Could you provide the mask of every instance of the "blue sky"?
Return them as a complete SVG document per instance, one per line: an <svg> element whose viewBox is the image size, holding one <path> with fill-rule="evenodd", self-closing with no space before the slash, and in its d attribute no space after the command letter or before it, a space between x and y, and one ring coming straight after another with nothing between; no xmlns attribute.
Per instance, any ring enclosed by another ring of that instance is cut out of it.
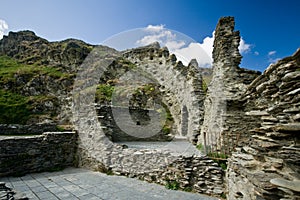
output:
<svg viewBox="0 0 300 200"><path fill-rule="evenodd" d="M62 40L68 38L77 38L93 44L100 44L112 36L121 32L139 28L145 28L151 25L154 27L161 27L182 33L188 36L198 43L203 44L203 40L211 38L219 18L223 16L234 16L236 23L236 30L240 30L244 43L250 45L242 54L244 58L243 59L241 66L262 71L272 62L279 58L282 58L293 54L300 45L300 28L299 24L300 14L300 1L296 0L252 0L250 1L242 0L133 0L47 0L2 0L0 3L0 31L4 31L6 35L8 31L29 30L33 30L38 35L51 41ZM8 26L7 28L3 22L4 21Z"/></svg>

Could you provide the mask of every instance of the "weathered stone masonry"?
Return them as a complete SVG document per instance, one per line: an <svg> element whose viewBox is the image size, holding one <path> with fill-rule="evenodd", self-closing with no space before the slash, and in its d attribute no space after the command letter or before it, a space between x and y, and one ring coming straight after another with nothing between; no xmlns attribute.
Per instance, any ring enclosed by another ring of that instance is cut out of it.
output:
<svg viewBox="0 0 300 200"><path fill-rule="evenodd" d="M243 145L236 149L229 161L229 169L227 173L227 179L230 199L290 199L295 200L300 198L300 182L299 178L300 154L299 140L300 124L300 106L299 102L300 98L300 49L294 55L269 66L261 76L254 80L247 90L243 97L244 105L243 104L244 116L249 117L255 117L259 122L255 128L251 127L247 127L245 131L248 133L245 138ZM242 123L240 120L236 123Z"/></svg>
<svg viewBox="0 0 300 200"><path fill-rule="evenodd" d="M188 187L193 191L202 193L219 195L224 192L223 171L215 162L205 156L201 157L194 156L186 157L175 155L170 152L165 150L137 149L129 148L113 143L106 137L102 128L99 122L94 103L94 90L89 88L97 83L100 75L98 66L108 65L120 56L118 52L111 50L101 51L101 54L95 49L95 55L102 55L105 60L98 56L94 57L93 61L96 65L87 71L83 71L89 66L93 66L91 62L83 63L82 68L82 74L78 75L75 82L73 98L73 109L74 123L78 131L79 137L78 151L79 159L79 166L85 167L96 170L134 177L166 185L170 181L174 181L178 183L180 188ZM164 62L170 62L175 59L172 54L166 58L158 58L157 63L153 63L154 66L159 65L159 61ZM146 52L152 52L163 53L164 49L145 47ZM201 121L196 121L194 127L200 128L200 125L196 125ZM171 64L165 64L170 67L170 71L174 70ZM93 81L90 77L91 74L95 76ZM151 61L151 55L145 57ZM195 92L194 88L187 92ZM195 108L200 105L197 103ZM190 69L189 73L194 71ZM163 61L169 59L171 61ZM191 77L190 81L194 81ZM177 91L178 95L181 92ZM179 103L174 102L179 106ZM179 71L177 75L180 76Z"/></svg>
<svg viewBox="0 0 300 200"><path fill-rule="evenodd" d="M23 175L28 173L45 171L50 170L57 170L68 166L72 166L76 165L77 138L77 134L73 132L64 132L60 133L54 132L47 132L43 134L35 136L7 136L9 137L1 136L0 139L0 176L19 175Z"/></svg>
<svg viewBox="0 0 300 200"><path fill-rule="evenodd" d="M153 45L124 52L118 52L106 47L100 47L92 55L102 55L103 60L93 57L80 67L89 69L86 73L79 77L79 81L74 84L73 102L69 102L68 108L73 110L73 121L78 132L78 139L75 133L46 133L36 136L0 138L0 176L15 175L46 170L51 170L67 166L71 166L78 162L79 166L85 167L105 172L111 172L118 175L124 175L162 184L177 183L180 189L188 188L195 192L220 195L225 192L225 185L227 185L227 198L231 200L274 199L300 199L299 165L300 161L299 146L300 118L300 50L290 57L284 59L268 67L260 77L258 72L246 70L238 67L241 59L238 49L240 39L238 31L234 31L234 20L230 17L220 19L216 29L213 55L214 59L213 76L205 101L205 112L203 116L203 95L201 85L202 80L198 69L192 63L187 67L176 61L176 57L163 48ZM98 84L100 78L92 66L99 64L109 64L119 57L128 59L140 69L146 71L159 82L161 92L164 96L164 103L168 105L174 118L178 134L184 136L185 123L181 117L187 111L189 118L186 135L192 141L196 141L201 127L201 134L198 138L200 143L206 144L208 151L215 151L229 154L228 167L226 174L226 184L223 179L224 172L215 162L204 156L179 156L163 150L131 149L111 142L105 135L99 122L95 107L95 90L93 86Z"/></svg>
<svg viewBox="0 0 300 200"><path fill-rule="evenodd" d="M205 117L202 132L202 141L207 144L209 150L232 154L228 160L228 168L226 174L226 182L228 193L227 198L231 200L241 199L246 200L260 199L264 200L283 199L299 199L300 188L299 173L300 155L299 151L300 113L300 93L300 49L292 56L279 61L275 64L270 65L261 76L254 72L249 72L238 67L240 57L238 50L239 37L237 32L233 32L234 24L233 17L221 18L217 26L214 47L214 69L212 81L205 104ZM218 87L222 87L222 95L217 95L216 92Z"/></svg>
<svg viewBox="0 0 300 200"><path fill-rule="evenodd" d="M197 142L197 137L200 133L204 113L203 109L204 95L202 88L202 76L197 63L191 62L188 66L184 66L181 61L177 61L176 55L170 55L167 48L160 48L158 43L148 46L134 49L123 52L124 57L133 63L140 69L148 73L155 78L161 87L160 88L164 102L168 107L174 119L175 126L177 130L177 135L185 136L192 142ZM188 114L188 118L187 125L183 123L184 114ZM186 132L185 130L184 126L186 126Z"/></svg>
<svg viewBox="0 0 300 200"><path fill-rule="evenodd" d="M230 153L237 144L240 138L240 131L252 124L248 120L247 124L243 125L245 123L236 123L236 119L240 118L240 102L237 101L245 91L247 87L260 73L256 71L247 70L239 67L240 62L242 57L239 52L238 48L240 40L239 32L234 30L234 21L233 17L220 18L215 33L215 37L213 53L213 75L211 83L210 83L204 105L205 112L203 125L201 129L201 135L199 138L199 143L206 144L207 152L212 151L218 151L224 153ZM236 124L234 129L231 128L230 123Z"/></svg>

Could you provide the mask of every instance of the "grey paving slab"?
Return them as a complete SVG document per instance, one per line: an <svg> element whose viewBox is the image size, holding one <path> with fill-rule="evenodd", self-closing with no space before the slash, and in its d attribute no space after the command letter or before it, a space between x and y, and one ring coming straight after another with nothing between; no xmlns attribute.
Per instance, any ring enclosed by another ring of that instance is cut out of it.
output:
<svg viewBox="0 0 300 200"><path fill-rule="evenodd" d="M101 200L163 200L167 199L178 200L219 200L216 198L198 194L180 191L168 190L163 186L125 177L115 176L110 176L97 172L90 171L85 169L69 168L62 171L52 173L50 172L46 172L34 174L30 174L22 177L4 177L0 178L0 182L6 182L7 186L11 186L23 193L31 200Z"/></svg>

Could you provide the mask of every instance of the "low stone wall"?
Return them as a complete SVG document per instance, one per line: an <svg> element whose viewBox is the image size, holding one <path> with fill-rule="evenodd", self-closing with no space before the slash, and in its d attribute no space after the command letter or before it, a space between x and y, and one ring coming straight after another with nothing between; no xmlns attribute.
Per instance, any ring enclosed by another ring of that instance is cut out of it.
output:
<svg viewBox="0 0 300 200"><path fill-rule="evenodd" d="M53 132L57 131L57 124L32 124L28 125L14 124L0 124L0 134L3 135L18 135L33 134L31 135L37 134L41 134L45 132Z"/></svg>
<svg viewBox="0 0 300 200"><path fill-rule="evenodd" d="M208 194L213 195L222 195L224 192L224 184L223 177L224 173L217 163L206 157L196 157L198 156L186 157L182 156L177 159L167 166L156 170L150 173L144 173L136 175L138 178L149 182L153 182L164 185L167 187L174 187L182 190Z"/></svg>
<svg viewBox="0 0 300 200"><path fill-rule="evenodd" d="M22 175L28 173L44 171L51 170L57 170L69 166L74 166L77 144L77 134L73 132L46 132L41 135L35 136L22 136L8 137L0 136L0 176L18 175Z"/></svg>
<svg viewBox="0 0 300 200"><path fill-rule="evenodd" d="M91 156L83 154L83 151L79 150L81 153L79 162L80 166L110 174L126 176L164 185L169 188L195 192L212 195L219 196L225 193L224 172L218 164L206 156L201 156L197 155L189 156L175 155L166 150L134 149L128 148L128 149L112 143L111 147L108 144L102 152L93 152L94 155L99 155L95 159Z"/></svg>

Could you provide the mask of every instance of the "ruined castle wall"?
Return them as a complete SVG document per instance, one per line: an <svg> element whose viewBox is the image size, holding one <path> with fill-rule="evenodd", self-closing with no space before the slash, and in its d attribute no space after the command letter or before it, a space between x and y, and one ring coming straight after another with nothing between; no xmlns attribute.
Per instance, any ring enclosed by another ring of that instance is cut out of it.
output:
<svg viewBox="0 0 300 200"><path fill-rule="evenodd" d="M105 134L110 140L114 142L135 141L169 141L173 139L173 136L166 133L162 130L160 130L154 135L146 137L137 137L134 135L127 134L125 130L130 130L131 134L133 131L138 132L138 130L134 124L130 124L129 119L131 121L133 120L129 118L136 118L140 123L141 128L143 124L148 124L152 127L149 127L150 130L155 130L157 125L156 123L150 123L150 116L154 116L156 114L161 114L154 110L138 109L131 109L132 113L128 113L128 107L122 107L102 106L97 107L97 112L102 129ZM114 119L114 115L118 115L118 123L122 123L124 131L120 128ZM135 135L139 135L137 132ZM127 115L130 114L130 116ZM141 131L144 132L144 130ZM143 133L140 134L143 135Z"/></svg>
<svg viewBox="0 0 300 200"><path fill-rule="evenodd" d="M90 169L111 174L127 176L132 178L136 178L150 182L156 183L167 186L170 184L176 185L177 189L188 190L199 193L214 195L220 195L225 192L224 177L224 172L218 164L209 158L201 156L188 156L174 155L167 150L139 149L125 148L115 144L112 146L106 146L106 150L100 152L93 152L99 156L96 159L91 156L83 155L82 160L80 160L80 165Z"/></svg>
<svg viewBox="0 0 300 200"><path fill-rule="evenodd" d="M183 128L184 125L182 119L184 107L187 109L188 115L187 136L190 141L196 141L197 137L200 133L201 126L203 122L203 110L204 94L202 88L202 78L201 73L198 67L192 64L185 66L179 61L177 63L175 55L169 55L168 49L156 47L153 45L147 48L144 47L131 50L124 53L124 57L128 59L133 63L136 64L139 69L148 73L158 81L161 86L160 89L165 102L174 118L174 124L177 129L177 134L182 136Z"/></svg>
<svg viewBox="0 0 300 200"><path fill-rule="evenodd" d="M48 132L41 135L35 136L0 136L0 176L19 175L23 175L27 173L38 172L50 170L57 170L69 166L74 166L76 160L75 157L77 146L77 135L73 132Z"/></svg>
<svg viewBox="0 0 300 200"><path fill-rule="evenodd" d="M234 19L231 17L224 17L226 18L221 18L216 28L213 55L213 74L211 83L210 83L204 105L205 109L204 120L199 139L199 143L205 144L207 152L212 151L220 151L227 153L231 151L233 147L239 139L240 135L240 131L245 127L240 126L236 121L240 116L240 102L238 102L249 84L259 75L259 72L243 69L238 66L240 64L241 58L238 48L240 40L239 32L234 30Z"/></svg>
<svg viewBox="0 0 300 200"><path fill-rule="evenodd" d="M93 64L89 62L82 64L82 73L79 73L75 82L73 97L73 122L78 132L78 162L80 166L100 171L135 177L166 185L168 181L174 181L180 185L180 187L188 186L193 190L197 192L215 194L220 194L224 191L223 178L223 172L221 168L217 166L212 160L201 156L198 150L192 144L188 147L195 150L187 156L181 156L189 149L183 149L182 153L172 154L169 150L163 149L141 149L127 148L123 145L121 145L111 142L104 132L99 122L95 107L95 90L89 88L98 83L100 74L97 68L89 68L89 71L84 70ZM118 56L118 52L106 52L101 52L100 57L96 57L93 61L101 66L108 64ZM102 59L101 55L105 58L109 57L106 54L110 55L111 60L107 59ZM165 51L162 49L157 49L158 52ZM168 62L163 57L162 62ZM91 79L91 74L95 76Z"/></svg>
<svg viewBox="0 0 300 200"><path fill-rule="evenodd" d="M300 193L299 169L300 161L299 135L300 129L300 106L299 102L300 98L300 49L294 55L269 66L261 76L254 80L248 88L244 96L244 113L245 117L255 117L259 122L256 128L248 129L248 141L236 149L229 161L227 176L227 182L229 190L229 199L242 199L246 200L251 199L300 199ZM238 124L249 123L246 121L236 120Z"/></svg>
<svg viewBox="0 0 300 200"><path fill-rule="evenodd" d="M300 154L299 147L300 117L300 81L300 49L294 55L269 66L260 77L258 73L245 70L238 67L241 57L238 52L239 36L238 32L233 32L234 24L233 18L228 17L220 19L216 29L213 55L214 59L213 77L205 103L205 117L202 131L203 141L213 151L220 151L230 154L226 176L228 194L227 198L231 200L244 199L242 200L263 199L267 200L276 199L299 199L300 186L299 175Z"/></svg>

